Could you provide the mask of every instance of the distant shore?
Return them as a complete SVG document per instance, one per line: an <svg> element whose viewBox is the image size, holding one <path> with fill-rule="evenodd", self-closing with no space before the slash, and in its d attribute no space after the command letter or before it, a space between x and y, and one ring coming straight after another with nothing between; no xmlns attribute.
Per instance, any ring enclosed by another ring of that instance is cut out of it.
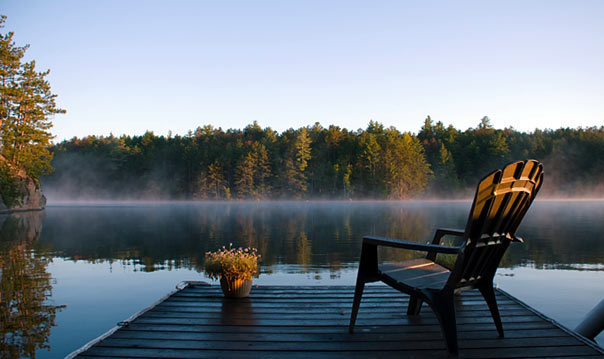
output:
<svg viewBox="0 0 604 359"><path fill-rule="evenodd" d="M139 205L159 205L182 204L278 204L282 203L289 204L301 204L305 203L322 204L326 204L335 203L339 204L352 203L420 203L451 202L468 203L472 201L472 197L463 199L424 199L402 200L370 200L372 199L360 200L356 199L352 200L337 199L331 200L322 199L296 200L262 200L258 201L252 200L156 200L138 200L120 199L108 200L102 199L80 200L49 200L46 207L65 206L85 206L90 205L94 206ZM535 202L604 202L604 197L600 198L538 198Z"/></svg>

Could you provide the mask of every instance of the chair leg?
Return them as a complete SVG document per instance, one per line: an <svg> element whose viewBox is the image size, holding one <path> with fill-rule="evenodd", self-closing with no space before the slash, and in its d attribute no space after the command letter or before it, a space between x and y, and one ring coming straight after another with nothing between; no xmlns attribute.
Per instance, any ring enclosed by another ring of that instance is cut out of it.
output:
<svg viewBox="0 0 604 359"><path fill-rule="evenodd" d="M416 295L411 295L410 298L409 307L408 305L407 315L411 316L415 315L419 315L423 302L423 300L417 297L419 296Z"/></svg>
<svg viewBox="0 0 604 359"><path fill-rule="evenodd" d="M354 297L349 327L349 333L353 334L354 327L356 320L361 300L362 294L364 289L365 283L361 275L359 273L357 280Z"/></svg>
<svg viewBox="0 0 604 359"><path fill-rule="evenodd" d="M503 338L504 334L501 320L500 316L492 283L488 283L490 284L480 286L479 289L485 300L490 310L491 314L496 326L499 336Z"/></svg>
<svg viewBox="0 0 604 359"><path fill-rule="evenodd" d="M445 338L450 357L451 356L456 357L458 354L458 346L457 335L456 320L454 304L454 296L452 292L450 293L442 293L433 296L432 305L435 312L440 322L443 334Z"/></svg>
<svg viewBox="0 0 604 359"><path fill-rule="evenodd" d="M364 287L366 282L376 281L375 276L378 270L377 257L377 245L363 242L361 252L354 297L349 328L349 332L353 334L353 331Z"/></svg>

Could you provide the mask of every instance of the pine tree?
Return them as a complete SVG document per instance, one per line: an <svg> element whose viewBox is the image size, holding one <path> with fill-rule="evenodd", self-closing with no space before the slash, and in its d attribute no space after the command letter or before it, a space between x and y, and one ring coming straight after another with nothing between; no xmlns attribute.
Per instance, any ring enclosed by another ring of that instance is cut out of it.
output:
<svg viewBox="0 0 604 359"><path fill-rule="evenodd" d="M379 185L380 180L378 173L380 164L383 164L383 160L382 156L383 152L381 147L377 140L379 136L366 130L359 136L360 154L359 152L360 158L357 160L360 165L363 179L361 183L365 190L365 195L372 196L381 195L381 189Z"/></svg>
<svg viewBox="0 0 604 359"><path fill-rule="evenodd" d="M207 175L208 183L208 187L214 198L217 199L221 197L224 192L227 198L228 197L227 193L230 193L225 185L225 181L223 172L223 168L219 161L215 160L208 168L208 177Z"/></svg>
<svg viewBox="0 0 604 359"><path fill-rule="evenodd" d="M270 161L267 149L264 145L256 142L252 146L252 153L254 157L255 165L254 177L255 193L256 198L262 199L267 198L270 194L271 187L269 181L271 176Z"/></svg>
<svg viewBox="0 0 604 359"><path fill-rule="evenodd" d="M285 161L286 179L287 179L290 191L296 198L301 198L308 188L308 183L305 171L311 158L311 141L306 128L302 128L296 138L294 145L294 150L291 156Z"/></svg>
<svg viewBox="0 0 604 359"><path fill-rule="evenodd" d="M205 200L208 198L210 191L210 187L208 177L204 170L202 171L197 178L192 191L195 198Z"/></svg>
<svg viewBox="0 0 604 359"><path fill-rule="evenodd" d="M423 153L423 148L418 139L407 133L400 134L395 128L388 128L385 133L385 139L384 154L382 164L383 168L381 176L386 193L391 199L407 199L423 191L427 184L431 173L428 162L427 164Z"/></svg>
<svg viewBox="0 0 604 359"><path fill-rule="evenodd" d="M56 107L55 101L56 95L51 93L50 84L44 79L50 71L40 72L35 71L35 61L22 64L21 79L19 86L19 104L15 112L15 120L12 127L13 143L6 143L6 148L13 153L9 152L12 163L21 165L29 175L37 178L41 175L50 173L52 169L50 162L53 156L47 149L53 136L48 130L53 126L48 117L58 113L65 113L65 111Z"/></svg>
<svg viewBox="0 0 604 359"><path fill-rule="evenodd" d="M9 116L12 116L12 110L16 105L17 102L18 84L17 80L20 68L21 60L27 50L27 46L21 47L17 47L13 40L14 33L10 32L7 34L0 34L0 94L1 98L0 105L0 151L3 147L3 138L6 131L6 127L9 122ZM0 18L0 28L4 27L3 25L7 17L3 15Z"/></svg>
<svg viewBox="0 0 604 359"><path fill-rule="evenodd" d="M238 198L244 199L249 197L259 199L268 197L270 189L268 181L271 174L269 158L268 153L264 145L254 141L250 150L243 156L239 160L235 169L235 179L234 183Z"/></svg>
<svg viewBox="0 0 604 359"><path fill-rule="evenodd" d="M47 149L53 137L49 130L52 126L50 119L53 115L66 112L56 106L55 100L57 96L51 92L50 84L46 79L50 71L38 72L35 67L35 61L20 64L27 47L16 47L12 40L13 32L0 36L0 92L2 96L0 107L0 153L15 166L24 169L27 174L35 178L52 172L51 162L52 154ZM4 22L6 17L0 17L0 27Z"/></svg>
<svg viewBox="0 0 604 359"><path fill-rule="evenodd" d="M238 198L244 199L248 197L253 196L255 192L255 186L254 179L256 163L255 159L251 151L247 153L247 154L240 159L236 167L235 172L235 181L234 183Z"/></svg>

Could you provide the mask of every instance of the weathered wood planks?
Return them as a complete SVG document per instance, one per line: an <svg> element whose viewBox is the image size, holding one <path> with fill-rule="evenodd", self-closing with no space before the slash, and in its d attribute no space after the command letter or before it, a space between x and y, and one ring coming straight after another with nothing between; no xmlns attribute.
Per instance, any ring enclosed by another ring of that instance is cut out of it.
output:
<svg viewBox="0 0 604 359"><path fill-rule="evenodd" d="M412 317L405 315L409 297L385 286L368 286L361 305L355 334L348 334L347 329L353 297L354 287L312 287L262 286L253 288L250 298L240 300L223 298L219 286L194 285L178 291L107 337L77 354L77 358L214 358L218 357L233 358L367 358L371 357L390 358L438 358L447 356L445 345L436 317L429 309L423 310L420 316ZM526 306L512 297L498 290L497 295L506 337L499 339L486 305L478 293L470 291L459 296L456 301L460 354L461 358L557 358L604 358L604 353Z"/></svg>

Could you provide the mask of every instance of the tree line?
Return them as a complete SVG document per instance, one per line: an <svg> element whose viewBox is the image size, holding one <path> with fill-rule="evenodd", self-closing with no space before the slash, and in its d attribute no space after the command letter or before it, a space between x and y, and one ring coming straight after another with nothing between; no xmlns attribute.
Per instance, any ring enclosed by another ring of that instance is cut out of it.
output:
<svg viewBox="0 0 604 359"><path fill-rule="evenodd" d="M409 198L420 193L427 185L431 172L418 137L372 122L366 131L351 131L334 126L325 129L320 125L287 130L280 134L270 128L262 128L255 122L242 130L230 129L225 131L209 126L200 127L184 136L156 136L150 131L141 136L102 137L90 136L81 139L75 138L58 144L52 148L55 158L56 173L45 180L49 187L64 185L78 197L90 194L94 197L133 197L153 196L157 198L198 199L347 198L358 197Z"/></svg>
<svg viewBox="0 0 604 359"><path fill-rule="evenodd" d="M366 128L353 131L332 125L327 128L318 124L278 133L270 128L262 128L255 122L242 129L224 129L208 126L199 127L183 136L156 136L150 131L141 136L90 136L63 141L49 148L54 155L55 173L43 179L46 190L69 199L83 198L238 200L289 199L403 199L431 197L450 198L466 197L472 193L477 182L490 171L510 161L531 158L544 162L547 177L543 192L558 196L582 196L601 185L599 179L604 170L604 127L549 130L536 130L530 133L519 132L511 128L494 129L488 117L482 118L476 127L462 131L427 117L417 135L371 121Z"/></svg>

